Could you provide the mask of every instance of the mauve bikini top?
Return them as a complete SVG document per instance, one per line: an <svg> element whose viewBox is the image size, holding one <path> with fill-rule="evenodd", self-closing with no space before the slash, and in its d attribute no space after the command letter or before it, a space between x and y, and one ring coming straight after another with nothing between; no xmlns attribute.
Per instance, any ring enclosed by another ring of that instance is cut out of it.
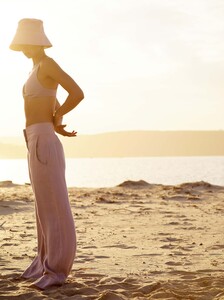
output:
<svg viewBox="0 0 224 300"><path fill-rule="evenodd" d="M40 64L36 65L30 73L29 77L23 87L23 96L25 97L29 97L33 98L38 97L47 97L51 96L52 97L56 97L56 93L57 91L56 89L46 88L42 86L37 77L38 67L39 69L39 65Z"/></svg>

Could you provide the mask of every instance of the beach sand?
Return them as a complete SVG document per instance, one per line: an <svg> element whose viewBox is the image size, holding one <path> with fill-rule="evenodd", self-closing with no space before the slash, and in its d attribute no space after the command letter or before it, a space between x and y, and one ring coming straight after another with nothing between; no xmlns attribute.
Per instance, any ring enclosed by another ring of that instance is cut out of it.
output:
<svg viewBox="0 0 224 300"><path fill-rule="evenodd" d="M69 188L70 201L77 229L78 249L71 274L65 284L60 287L53 287L43 292L30 287L31 281L27 280L21 280L19 276L32 260L36 252L36 232L33 194L30 185L16 185L11 182L0 182L0 233L1 237L0 254L0 299L90 299L112 300L127 299L178 299L191 300L195 299L208 300L224 299L224 187L214 186L204 182L187 183L177 186L170 186L150 184L143 181L136 182L128 181L116 187L110 188Z"/></svg>

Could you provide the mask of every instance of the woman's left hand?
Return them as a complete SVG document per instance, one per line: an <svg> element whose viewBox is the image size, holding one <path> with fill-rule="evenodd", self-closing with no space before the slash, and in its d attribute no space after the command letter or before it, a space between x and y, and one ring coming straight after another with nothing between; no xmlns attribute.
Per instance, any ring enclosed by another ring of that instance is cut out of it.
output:
<svg viewBox="0 0 224 300"><path fill-rule="evenodd" d="M70 132L69 132L64 129L66 126L67 125L56 125L58 126L54 126L55 132L56 132L61 135L64 136L71 137L75 137L77 134L78 133L74 131Z"/></svg>

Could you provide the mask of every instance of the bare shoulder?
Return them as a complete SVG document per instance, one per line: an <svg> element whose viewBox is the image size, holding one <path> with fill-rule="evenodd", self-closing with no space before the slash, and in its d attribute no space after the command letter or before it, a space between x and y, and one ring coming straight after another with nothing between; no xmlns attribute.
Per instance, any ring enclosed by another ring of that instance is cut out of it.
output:
<svg viewBox="0 0 224 300"><path fill-rule="evenodd" d="M56 61L52 58L48 56L45 56L44 59L43 58L40 64L41 68L44 69L55 68L59 67L59 66Z"/></svg>
<svg viewBox="0 0 224 300"><path fill-rule="evenodd" d="M53 58L46 56L45 56L40 65L41 72L39 73L40 77L45 78L50 78L53 80L58 83L60 82L60 78L64 76L64 72Z"/></svg>

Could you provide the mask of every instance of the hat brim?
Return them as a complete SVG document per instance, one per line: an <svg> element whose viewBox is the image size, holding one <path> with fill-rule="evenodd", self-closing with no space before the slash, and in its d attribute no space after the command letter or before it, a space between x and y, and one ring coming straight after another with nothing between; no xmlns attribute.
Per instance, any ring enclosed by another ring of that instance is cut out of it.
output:
<svg viewBox="0 0 224 300"><path fill-rule="evenodd" d="M18 51L22 51L23 45L41 46L45 48L53 47L51 43L47 37L44 31L43 25L43 21L42 20L34 19L23 19L19 21L18 27L15 35L9 47L11 50Z"/></svg>
<svg viewBox="0 0 224 300"><path fill-rule="evenodd" d="M25 44L12 44L8 47L12 50L17 51L23 51L25 45L26 46L39 46L44 48L44 49L52 47L52 45L37 45L31 44L33 45Z"/></svg>

